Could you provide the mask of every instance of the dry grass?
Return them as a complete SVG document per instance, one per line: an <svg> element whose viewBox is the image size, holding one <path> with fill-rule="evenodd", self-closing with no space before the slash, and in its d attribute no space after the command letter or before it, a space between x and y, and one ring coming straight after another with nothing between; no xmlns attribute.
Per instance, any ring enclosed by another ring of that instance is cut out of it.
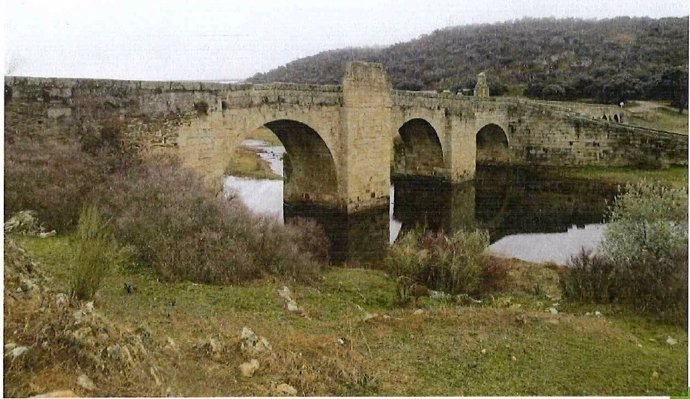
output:
<svg viewBox="0 0 690 399"><path fill-rule="evenodd" d="M239 147L235 152L229 162L224 174L241 177L247 177L257 179L263 179L282 180L281 176L274 173L271 169L268 162L259 156L256 149L243 147Z"/></svg>
<svg viewBox="0 0 690 399"><path fill-rule="evenodd" d="M284 283L269 278L241 286L205 286L187 282L161 283L150 273L121 271L108 277L96 298L96 309L119 325L135 327L144 322L151 334L152 350L164 380L161 389L183 396L273 395L276 384L289 383L302 395L664 395L684 392L687 386L687 333L681 328L659 323L607 306L596 307L604 316L584 316L595 309L588 305L559 304L556 270L524 262L509 261L511 277L503 291L473 306L423 299L423 314L395 305L395 281L380 271L333 268L326 272L318 285L291 284L292 295L309 318L288 312L276 292ZM60 237L46 239L18 238L40 262L40 266L54 276L56 290L67 287L65 264L70 242ZM262 367L252 378L241 377L237 366L250 358L238 351L240 330L245 326L270 340L274 353L257 357ZM62 366L58 358L10 382L14 395L29 395L27 380L53 373ZM216 359L193 347L197 342L215 336L225 347ZM130 382L119 394L150 395L151 383ZM164 349L167 336L176 341L178 352ZM136 291L128 296L123 289L124 281L136 286ZM673 347L665 343L667 335L679 340ZM5 310L6 320L13 319L11 306ZM544 309L555 306L560 313L550 314ZM46 388L69 388L75 384L70 385L51 386Z"/></svg>

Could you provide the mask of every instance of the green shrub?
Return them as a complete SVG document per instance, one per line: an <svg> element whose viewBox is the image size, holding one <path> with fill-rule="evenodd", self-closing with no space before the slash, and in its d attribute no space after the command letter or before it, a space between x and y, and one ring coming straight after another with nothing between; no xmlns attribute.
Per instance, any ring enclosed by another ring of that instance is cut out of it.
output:
<svg viewBox="0 0 690 399"><path fill-rule="evenodd" d="M73 259L73 267L69 284L71 294L78 299L85 300L91 299L99 288L102 281L113 266L123 260L123 252L119 249L112 236L112 230L110 224L103 221L96 206L92 205L82 210L74 237L76 250Z"/></svg>
<svg viewBox="0 0 690 399"><path fill-rule="evenodd" d="M658 183L643 181L634 185L627 185L625 194L618 195L609 210L607 227L599 256L591 257L584 253L569 262L569 268L561 275L561 287L566 298L599 302L614 302L628 304L642 311L655 313L686 324L688 289L687 285L688 223L688 197L687 188L668 188Z"/></svg>
<svg viewBox="0 0 690 399"><path fill-rule="evenodd" d="M424 234L419 230L413 230L400 239L391 249L385 260L386 267L389 271L399 282L409 280L423 284L431 289L443 291L452 294L475 294L480 293L482 287L483 263L483 252L489 243L488 234L484 231L459 231L449 236L439 233L428 232Z"/></svg>

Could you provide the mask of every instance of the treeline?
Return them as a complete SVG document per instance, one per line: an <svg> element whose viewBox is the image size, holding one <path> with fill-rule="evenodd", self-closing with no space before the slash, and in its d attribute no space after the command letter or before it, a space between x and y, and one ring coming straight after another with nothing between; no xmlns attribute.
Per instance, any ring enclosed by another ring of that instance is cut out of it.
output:
<svg viewBox="0 0 690 399"><path fill-rule="evenodd" d="M688 18L666 18L658 19L619 17L602 20L560 19L523 19L509 22L445 28L410 41L383 48L352 48L328 51L294 61L269 72L257 74L248 80L258 83L277 81L325 84L340 83L346 61L358 60L382 63L390 75L394 88L410 90L456 90L473 89L478 72L486 71L492 95L513 94L552 100L566 100L589 98L602 102L613 103L630 99L655 99L672 101L674 105L687 107L688 41Z"/></svg>

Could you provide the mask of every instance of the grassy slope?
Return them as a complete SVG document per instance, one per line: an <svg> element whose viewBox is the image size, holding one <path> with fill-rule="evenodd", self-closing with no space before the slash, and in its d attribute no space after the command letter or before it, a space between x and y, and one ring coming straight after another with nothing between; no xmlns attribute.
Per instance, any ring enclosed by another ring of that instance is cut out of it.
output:
<svg viewBox="0 0 690 399"><path fill-rule="evenodd" d="M688 134L688 113L685 109L682 113L678 113L678 110L668 106L664 103L649 101L633 101L626 105L626 109L631 115L631 119L625 122L634 125L679 133Z"/></svg>
<svg viewBox="0 0 690 399"><path fill-rule="evenodd" d="M424 313L415 315L412 308L400 308L394 304L395 286L382 272L359 269L330 268L318 286L291 285L296 300L309 314L310 320L287 312L275 290L283 284L267 280L241 287L159 282L149 271L116 271L109 276L96 301L96 308L117 322L134 327L144 322L159 343L172 336L180 349L180 356L171 359L173 393L198 396L270 394L269 386L285 381L296 387L301 395L498 395L665 395L684 392L687 387L687 332L678 327L662 324L609 307L558 304L555 270L515 260L510 289L473 307L424 300ZM45 239L23 238L17 239L64 288L69 271L70 243L64 236ZM261 359L262 368L252 379L242 378L236 367L244 360L234 346L244 325L270 340L276 356ZM230 347L219 361L199 354L192 344L211 336L218 337ZM136 293L127 296L122 288L125 281L136 285ZM364 312L379 313L379 317L363 322ZM679 341L674 347L664 343L668 335ZM544 311L554 305L561 311L556 316ZM605 317L584 316L595 310L601 311Z"/></svg>

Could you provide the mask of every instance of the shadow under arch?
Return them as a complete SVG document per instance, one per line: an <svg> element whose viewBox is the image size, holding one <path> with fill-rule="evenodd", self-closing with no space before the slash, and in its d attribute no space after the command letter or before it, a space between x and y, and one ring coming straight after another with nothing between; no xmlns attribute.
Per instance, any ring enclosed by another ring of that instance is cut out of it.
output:
<svg viewBox="0 0 690 399"><path fill-rule="evenodd" d="M305 123L287 119L279 119L263 125L274 133L283 145L286 151L283 161L284 175L283 198L285 202L295 203L302 202L333 206L337 207L340 202L338 190L337 168L332 154L327 145L317 132Z"/></svg>
<svg viewBox="0 0 690 399"><path fill-rule="evenodd" d="M510 162L509 140L507 134L503 128L497 124L493 123L489 123L477 131L476 138L476 163L498 164Z"/></svg>
<svg viewBox="0 0 690 399"><path fill-rule="evenodd" d="M442 146L436 130L429 122L421 118L413 118L404 123L398 130L399 136L394 138L393 173L397 175L418 176L443 176L445 173L445 166Z"/></svg>

